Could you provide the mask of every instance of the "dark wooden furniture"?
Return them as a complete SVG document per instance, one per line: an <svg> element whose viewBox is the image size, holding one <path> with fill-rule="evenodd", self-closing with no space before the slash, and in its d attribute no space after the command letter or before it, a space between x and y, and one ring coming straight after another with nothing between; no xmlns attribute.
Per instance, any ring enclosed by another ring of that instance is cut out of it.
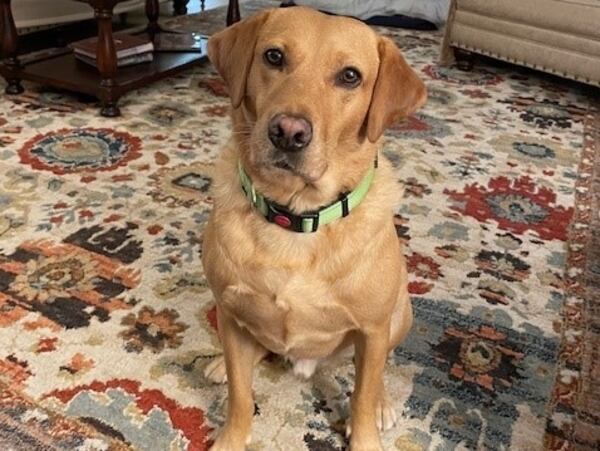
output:
<svg viewBox="0 0 600 451"><path fill-rule="evenodd" d="M174 0L173 3L174 10L177 15L183 15L187 14L187 5L189 2L189 0ZM204 4L204 0L202 0L202 11Z"/></svg>
<svg viewBox="0 0 600 451"><path fill-rule="evenodd" d="M11 9L11 0L0 0L0 54L3 58L0 68L0 74L7 80L6 94L13 95L23 93L22 80L26 80L63 89L95 96L101 101L101 115L107 117L115 117L121 114L116 102L125 92L145 86L154 81L174 74L200 61L203 56L193 52L155 52L154 62L117 69L117 61L112 28L113 10L115 5L126 0L73 0L87 3L93 8L98 25L97 69L77 61L72 52L67 51L24 63L20 62L18 56L18 37ZM146 14L148 18L148 24L145 32L152 38L161 31L158 23L159 11L159 0L146 0ZM240 19L238 0L230 0L227 19L227 26ZM182 11L187 5L187 0L175 0L176 11Z"/></svg>

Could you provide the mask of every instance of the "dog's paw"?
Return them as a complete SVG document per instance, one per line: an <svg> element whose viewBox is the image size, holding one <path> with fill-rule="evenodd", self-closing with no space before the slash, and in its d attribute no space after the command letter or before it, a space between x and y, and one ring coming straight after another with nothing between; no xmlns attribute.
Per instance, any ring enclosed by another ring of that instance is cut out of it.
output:
<svg viewBox="0 0 600 451"><path fill-rule="evenodd" d="M348 424L346 432L350 442L349 451L383 451L382 445L378 435L373 436L369 438L370 437L349 437L351 430L350 426Z"/></svg>
<svg viewBox="0 0 600 451"><path fill-rule="evenodd" d="M212 359L204 369L204 377L213 383L219 384L223 384L227 382L227 376L224 357L223 356L219 356Z"/></svg>
<svg viewBox="0 0 600 451"><path fill-rule="evenodd" d="M376 411L376 423L379 430L383 432L388 430L395 426L397 421L397 418L395 410L392 405L385 395L382 400L378 405Z"/></svg>
<svg viewBox="0 0 600 451"><path fill-rule="evenodd" d="M352 443L351 441L350 447L350 451L383 451L383 448L380 443L377 442L364 444L362 443Z"/></svg>
<svg viewBox="0 0 600 451"><path fill-rule="evenodd" d="M252 435L248 434L245 441L240 436L228 433L226 428L217 435L213 444L210 448L210 451L244 451L248 445L252 442Z"/></svg>
<svg viewBox="0 0 600 451"><path fill-rule="evenodd" d="M379 402L376 411L376 424L378 429L382 432L386 431L390 429L395 426L397 422L397 418L395 410L385 395L382 401ZM348 439L351 435L352 431L350 418L348 418L346 425L346 436Z"/></svg>

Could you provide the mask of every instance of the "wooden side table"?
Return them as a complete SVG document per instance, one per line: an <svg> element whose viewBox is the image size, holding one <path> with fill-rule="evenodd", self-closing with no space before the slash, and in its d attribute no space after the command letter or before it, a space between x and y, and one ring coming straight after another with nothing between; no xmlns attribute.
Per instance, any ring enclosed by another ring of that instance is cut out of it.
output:
<svg viewBox="0 0 600 451"><path fill-rule="evenodd" d="M18 52L18 37L11 8L11 0L0 0L0 55L4 58L0 66L0 73L7 81L6 94L13 95L23 93L21 79L98 97L101 102L101 115L105 117L115 117L121 115L117 105L118 99L127 92L145 86L154 81L170 76L199 62L205 55L193 52L155 52L154 62L117 69L117 61L112 28L113 8L119 3L126 0L73 0L87 3L93 8L98 25L98 43L97 52L98 70L76 60L72 52L65 52L22 63L17 56ZM146 33L152 38L161 31L158 23L159 11L159 0L146 0L146 14L148 18ZM239 19L239 7L238 0L230 0L227 21L227 26ZM176 0L176 7L183 8L188 2L184 0Z"/></svg>

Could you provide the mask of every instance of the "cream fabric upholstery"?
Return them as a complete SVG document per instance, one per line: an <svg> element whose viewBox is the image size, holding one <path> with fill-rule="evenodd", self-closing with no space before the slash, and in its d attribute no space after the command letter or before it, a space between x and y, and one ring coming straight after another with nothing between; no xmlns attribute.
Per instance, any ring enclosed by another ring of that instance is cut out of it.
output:
<svg viewBox="0 0 600 451"><path fill-rule="evenodd" d="M545 71L594 85L600 86L600 0L452 0L440 62L447 65L453 61L452 47L468 50Z"/></svg>

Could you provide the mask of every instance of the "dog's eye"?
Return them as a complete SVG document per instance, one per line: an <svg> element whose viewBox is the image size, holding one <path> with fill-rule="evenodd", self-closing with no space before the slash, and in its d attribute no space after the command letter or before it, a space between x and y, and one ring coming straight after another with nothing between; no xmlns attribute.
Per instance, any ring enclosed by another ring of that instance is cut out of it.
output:
<svg viewBox="0 0 600 451"><path fill-rule="evenodd" d="M357 69L350 67L344 69L338 74L337 81L340 85L344 87L353 88L359 85L361 81L362 77L360 73Z"/></svg>
<svg viewBox="0 0 600 451"><path fill-rule="evenodd" d="M275 67L279 67L283 66L284 62L284 56L280 49L268 49L264 54L265 59L268 64Z"/></svg>

